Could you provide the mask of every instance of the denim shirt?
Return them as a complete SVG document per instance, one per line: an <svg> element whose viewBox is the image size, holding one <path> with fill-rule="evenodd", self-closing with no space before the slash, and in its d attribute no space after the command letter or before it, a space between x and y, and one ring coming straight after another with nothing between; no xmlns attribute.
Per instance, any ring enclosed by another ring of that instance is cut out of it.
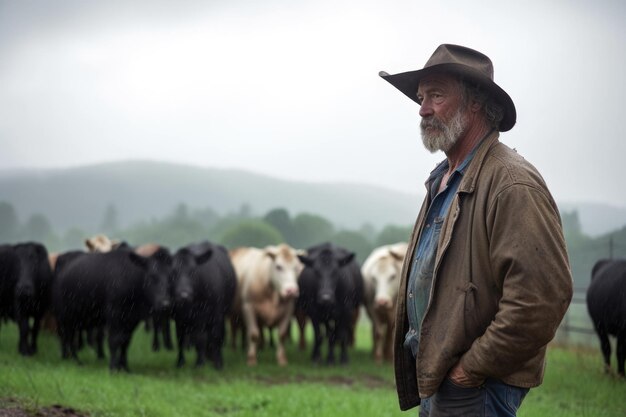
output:
<svg viewBox="0 0 626 417"><path fill-rule="evenodd" d="M409 324L409 330L405 337L404 347L411 350L413 356L417 357L421 325L426 308L429 302L439 237L443 222L460 184L464 171L474 155L478 146L476 146L449 178L445 188L441 192L437 193L444 175L449 166L447 159L437 166L428 179L430 205L427 213L426 220L414 253L407 288L406 301Z"/></svg>

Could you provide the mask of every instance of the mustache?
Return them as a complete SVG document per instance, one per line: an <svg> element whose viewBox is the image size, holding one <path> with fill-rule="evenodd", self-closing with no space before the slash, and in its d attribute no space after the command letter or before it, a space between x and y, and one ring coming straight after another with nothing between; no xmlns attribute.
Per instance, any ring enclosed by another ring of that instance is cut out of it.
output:
<svg viewBox="0 0 626 417"><path fill-rule="evenodd" d="M434 116L432 116L428 118L422 118L421 122L420 123L420 127L423 129L430 128L445 129L445 125L441 120Z"/></svg>

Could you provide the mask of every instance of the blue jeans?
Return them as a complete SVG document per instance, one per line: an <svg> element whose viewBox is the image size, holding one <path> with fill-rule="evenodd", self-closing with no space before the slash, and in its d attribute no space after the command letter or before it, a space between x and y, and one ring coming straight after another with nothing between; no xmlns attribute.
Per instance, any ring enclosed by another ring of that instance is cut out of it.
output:
<svg viewBox="0 0 626 417"><path fill-rule="evenodd" d="M442 383L435 394L428 398L421 400L419 417L515 417L517 410L530 389L512 386L494 379L487 379L483 385L473 388L460 387L446 378Z"/></svg>

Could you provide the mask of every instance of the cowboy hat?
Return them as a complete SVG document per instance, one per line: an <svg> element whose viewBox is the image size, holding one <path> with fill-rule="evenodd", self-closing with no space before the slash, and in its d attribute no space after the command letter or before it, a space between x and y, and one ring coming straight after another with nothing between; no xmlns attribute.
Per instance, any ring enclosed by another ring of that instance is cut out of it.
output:
<svg viewBox="0 0 626 417"><path fill-rule="evenodd" d="M514 103L508 94L493 81L493 64L487 56L475 50L462 46L447 44L442 44L434 52L423 69L390 75L382 70L379 75L417 103L417 90L421 79L426 76L437 73L450 73L461 76L465 80L476 83L490 94L504 109L504 116L498 129L503 132L510 130L516 123L516 112Z"/></svg>

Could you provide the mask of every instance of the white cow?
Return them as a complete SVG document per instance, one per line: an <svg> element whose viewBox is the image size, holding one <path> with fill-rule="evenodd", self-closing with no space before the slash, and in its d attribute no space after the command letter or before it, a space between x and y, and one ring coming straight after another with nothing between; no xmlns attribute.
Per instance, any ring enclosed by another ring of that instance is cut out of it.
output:
<svg viewBox="0 0 626 417"><path fill-rule="evenodd" d="M395 324L395 310L399 287L402 264L407 250L407 243L402 242L376 248L364 262L361 270L364 281L364 302L366 310L372 322L373 334L373 352L376 362L380 363L384 360L392 360L393 352L393 335Z"/></svg>
<svg viewBox="0 0 626 417"><path fill-rule="evenodd" d="M299 252L285 244L275 246L269 246L263 249L248 247L235 249L230 252L231 259L237 275L238 283L234 311L239 311L245 324L246 338L248 348L247 355L247 364L253 366L257 364L257 347L260 337L260 329L264 327L274 328L278 327L278 341L276 355L278 364L282 366L287 364L284 343L294 311L296 298L299 294L297 279L303 267L297 256Z"/></svg>
<svg viewBox="0 0 626 417"><path fill-rule="evenodd" d="M116 248L121 242L118 240L112 240L107 235L99 234L88 238L85 240L85 244L89 252L96 253L104 253L109 252Z"/></svg>

